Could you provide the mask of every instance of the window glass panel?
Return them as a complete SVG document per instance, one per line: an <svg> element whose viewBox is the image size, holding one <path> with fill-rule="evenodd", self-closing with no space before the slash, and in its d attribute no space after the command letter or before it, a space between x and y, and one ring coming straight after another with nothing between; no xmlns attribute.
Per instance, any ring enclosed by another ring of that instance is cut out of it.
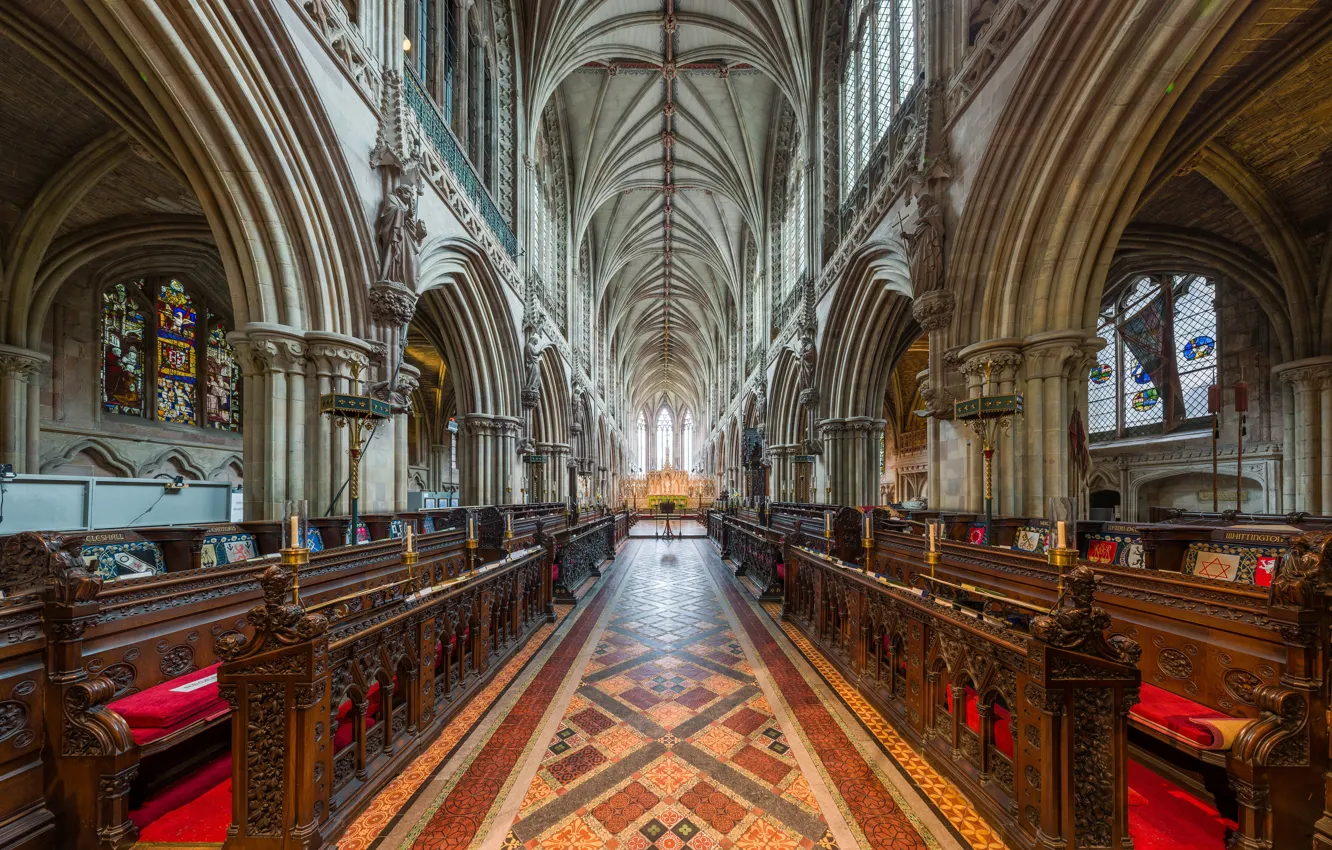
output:
<svg viewBox="0 0 1332 850"><path fill-rule="evenodd" d="M874 93L873 82L873 65L870 39L872 35L872 28L867 27L858 63L857 99L856 132L858 152L857 163L857 173L861 172L868 164L870 151L871 115L871 99Z"/></svg>
<svg viewBox="0 0 1332 850"><path fill-rule="evenodd" d="M445 118L453 127L454 93L458 48L457 15L456 0L443 0L444 55L441 104Z"/></svg>
<svg viewBox="0 0 1332 850"><path fill-rule="evenodd" d="M647 456L646 423L644 414L640 412L637 422L638 455L641 469L646 471L649 460Z"/></svg>
<svg viewBox="0 0 1332 850"><path fill-rule="evenodd" d="M916 54L918 42L916 27L915 0L897 0L898 10L897 32L898 36L898 69L897 84L899 104L909 94L917 76L917 58Z"/></svg>
<svg viewBox="0 0 1332 850"><path fill-rule="evenodd" d="M1116 415L1117 359L1115 334L1113 322L1107 319L1102 322L1097 334L1108 343L1098 354L1097 363L1090 373L1088 392L1088 434L1114 433L1117 425Z"/></svg>
<svg viewBox="0 0 1332 850"><path fill-rule="evenodd" d="M1217 335L1214 285L1205 278L1194 276L1179 276L1175 278L1174 329L1175 351L1185 418L1193 418L1207 415L1207 388L1216 381Z"/></svg>
<svg viewBox="0 0 1332 850"><path fill-rule="evenodd" d="M669 467L672 462L672 455L671 451L674 437L673 418L668 409L663 407L660 412L657 421L657 468L662 469Z"/></svg>
<svg viewBox="0 0 1332 850"><path fill-rule="evenodd" d="M894 110L892 101L893 39L892 5L891 0L879 0L875 7L873 18L873 53L875 68L875 80L874 93L875 117L873 137L875 144L888 129Z"/></svg>
<svg viewBox="0 0 1332 850"><path fill-rule="evenodd" d="M208 426L219 429L237 431L240 426L239 370L234 349L226 338L226 327L220 322L214 324L209 334L207 352L207 381L206 394Z"/></svg>
<svg viewBox="0 0 1332 850"><path fill-rule="evenodd" d="M147 360L144 344L145 340L146 318L143 310L129 293L142 288L142 281L136 281L128 285L116 284L103 294L102 335L103 350L101 376L103 409L109 412L140 416L144 416L144 389Z"/></svg>
<svg viewBox="0 0 1332 850"><path fill-rule="evenodd" d="M693 433L694 425L691 412L686 411L683 420L682 448L681 467L687 467L692 463L693 447Z"/></svg>
<svg viewBox="0 0 1332 850"><path fill-rule="evenodd" d="M158 374L157 391L157 418L162 421L192 425L197 424L195 397L196 371L196 311L179 280L172 280L160 286L157 303L158 324L157 337Z"/></svg>

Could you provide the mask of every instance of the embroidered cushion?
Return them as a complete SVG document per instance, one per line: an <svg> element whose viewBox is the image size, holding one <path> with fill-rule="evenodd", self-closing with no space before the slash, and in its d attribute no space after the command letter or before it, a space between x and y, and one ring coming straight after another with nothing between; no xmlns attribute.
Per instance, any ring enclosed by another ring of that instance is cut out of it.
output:
<svg viewBox="0 0 1332 850"><path fill-rule="evenodd" d="M150 541L121 541L82 547L81 552L86 566L105 581L112 581L124 577L136 577L166 573L166 569L160 546Z"/></svg>
<svg viewBox="0 0 1332 850"><path fill-rule="evenodd" d="M204 536L202 550L202 567L220 566L238 563L258 556L259 552L254 537L247 533L229 533Z"/></svg>
<svg viewBox="0 0 1332 850"><path fill-rule="evenodd" d="M1190 544L1184 558L1182 569L1184 573L1202 577L1268 586L1281 554L1280 548L1267 546L1250 546L1210 542L1195 542Z"/></svg>
<svg viewBox="0 0 1332 850"><path fill-rule="evenodd" d="M398 539L405 536L405 528L403 520L399 519L390 521L389 528L389 535L390 539Z"/></svg>
<svg viewBox="0 0 1332 850"><path fill-rule="evenodd" d="M984 523L970 523L968 526L968 542L974 545L984 545L986 528Z"/></svg>
<svg viewBox="0 0 1332 850"><path fill-rule="evenodd" d="M316 528L310 528L307 533L309 550L313 552L318 551L323 551L325 547L321 531Z"/></svg>
<svg viewBox="0 0 1332 850"><path fill-rule="evenodd" d="M1048 544L1049 530L1044 528L1033 526L1020 526L1017 530L1014 540L1014 548L1026 552L1039 554L1044 552Z"/></svg>
<svg viewBox="0 0 1332 850"><path fill-rule="evenodd" d="M1143 564L1141 538L1136 535L1105 533L1094 533L1087 536L1088 542L1086 560L1098 563L1141 568Z"/></svg>
<svg viewBox="0 0 1332 850"><path fill-rule="evenodd" d="M432 533L436 530L433 517L427 515L421 519L422 533Z"/></svg>

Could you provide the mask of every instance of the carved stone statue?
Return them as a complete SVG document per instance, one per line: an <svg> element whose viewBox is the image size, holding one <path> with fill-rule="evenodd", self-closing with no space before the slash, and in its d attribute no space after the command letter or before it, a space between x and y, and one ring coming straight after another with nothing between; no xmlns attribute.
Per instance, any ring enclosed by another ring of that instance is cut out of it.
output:
<svg viewBox="0 0 1332 850"><path fill-rule="evenodd" d="M913 292L918 296L941 289L943 285L943 245L944 227L942 210L931 193L923 193L917 200L917 219L915 229L911 232L902 232L910 265Z"/></svg>
<svg viewBox="0 0 1332 850"><path fill-rule="evenodd" d="M799 357L800 383L802 390L814 390L815 373L817 362L817 353L815 349L813 328L805 328L801 333L801 337Z"/></svg>
<svg viewBox="0 0 1332 850"><path fill-rule="evenodd" d="M381 205L377 221L377 234L381 259L379 279L403 284L414 292L417 287L420 245L426 234L424 222L416 218L413 202L414 188L404 184L398 186L386 195Z"/></svg>
<svg viewBox="0 0 1332 850"><path fill-rule="evenodd" d="M524 361L525 375L523 387L524 393L539 396L541 378L540 371L540 361L544 349L540 344L535 327L529 325L526 329L526 335L524 345Z"/></svg>

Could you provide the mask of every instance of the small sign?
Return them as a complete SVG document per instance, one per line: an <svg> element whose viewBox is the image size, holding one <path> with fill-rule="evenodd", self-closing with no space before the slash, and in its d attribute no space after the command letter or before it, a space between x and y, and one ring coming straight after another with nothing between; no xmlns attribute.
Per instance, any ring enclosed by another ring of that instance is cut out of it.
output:
<svg viewBox="0 0 1332 850"><path fill-rule="evenodd" d="M548 463L548 458L544 455L524 455L524 461L529 464L544 464Z"/></svg>
<svg viewBox="0 0 1332 850"><path fill-rule="evenodd" d="M793 458L793 462L799 464L813 464L815 459L815 455L795 455Z"/></svg>
<svg viewBox="0 0 1332 850"><path fill-rule="evenodd" d="M1218 502L1237 503L1239 500L1236 493L1233 491L1224 491L1216 494L1216 499ZM1200 502L1211 502L1213 499L1213 491L1198 491L1197 497ZM1250 500L1254 494L1246 490L1243 495L1244 500Z"/></svg>
<svg viewBox="0 0 1332 850"><path fill-rule="evenodd" d="M178 687L171 689L171 693L189 693L211 685L216 685L217 681L217 674L214 673Z"/></svg>

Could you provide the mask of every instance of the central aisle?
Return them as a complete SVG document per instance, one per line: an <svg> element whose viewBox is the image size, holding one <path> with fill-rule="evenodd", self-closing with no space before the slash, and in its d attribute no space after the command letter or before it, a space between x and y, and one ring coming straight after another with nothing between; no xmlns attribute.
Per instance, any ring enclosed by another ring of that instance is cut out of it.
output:
<svg viewBox="0 0 1332 850"><path fill-rule="evenodd" d="M536 667L527 671L463 747L403 810L395 826L375 844L381 847L582 850L711 850L715 848L956 848L960 846L859 726L852 722L771 622L729 575L706 539L668 542L633 540L561 628L557 643L538 654Z"/></svg>

